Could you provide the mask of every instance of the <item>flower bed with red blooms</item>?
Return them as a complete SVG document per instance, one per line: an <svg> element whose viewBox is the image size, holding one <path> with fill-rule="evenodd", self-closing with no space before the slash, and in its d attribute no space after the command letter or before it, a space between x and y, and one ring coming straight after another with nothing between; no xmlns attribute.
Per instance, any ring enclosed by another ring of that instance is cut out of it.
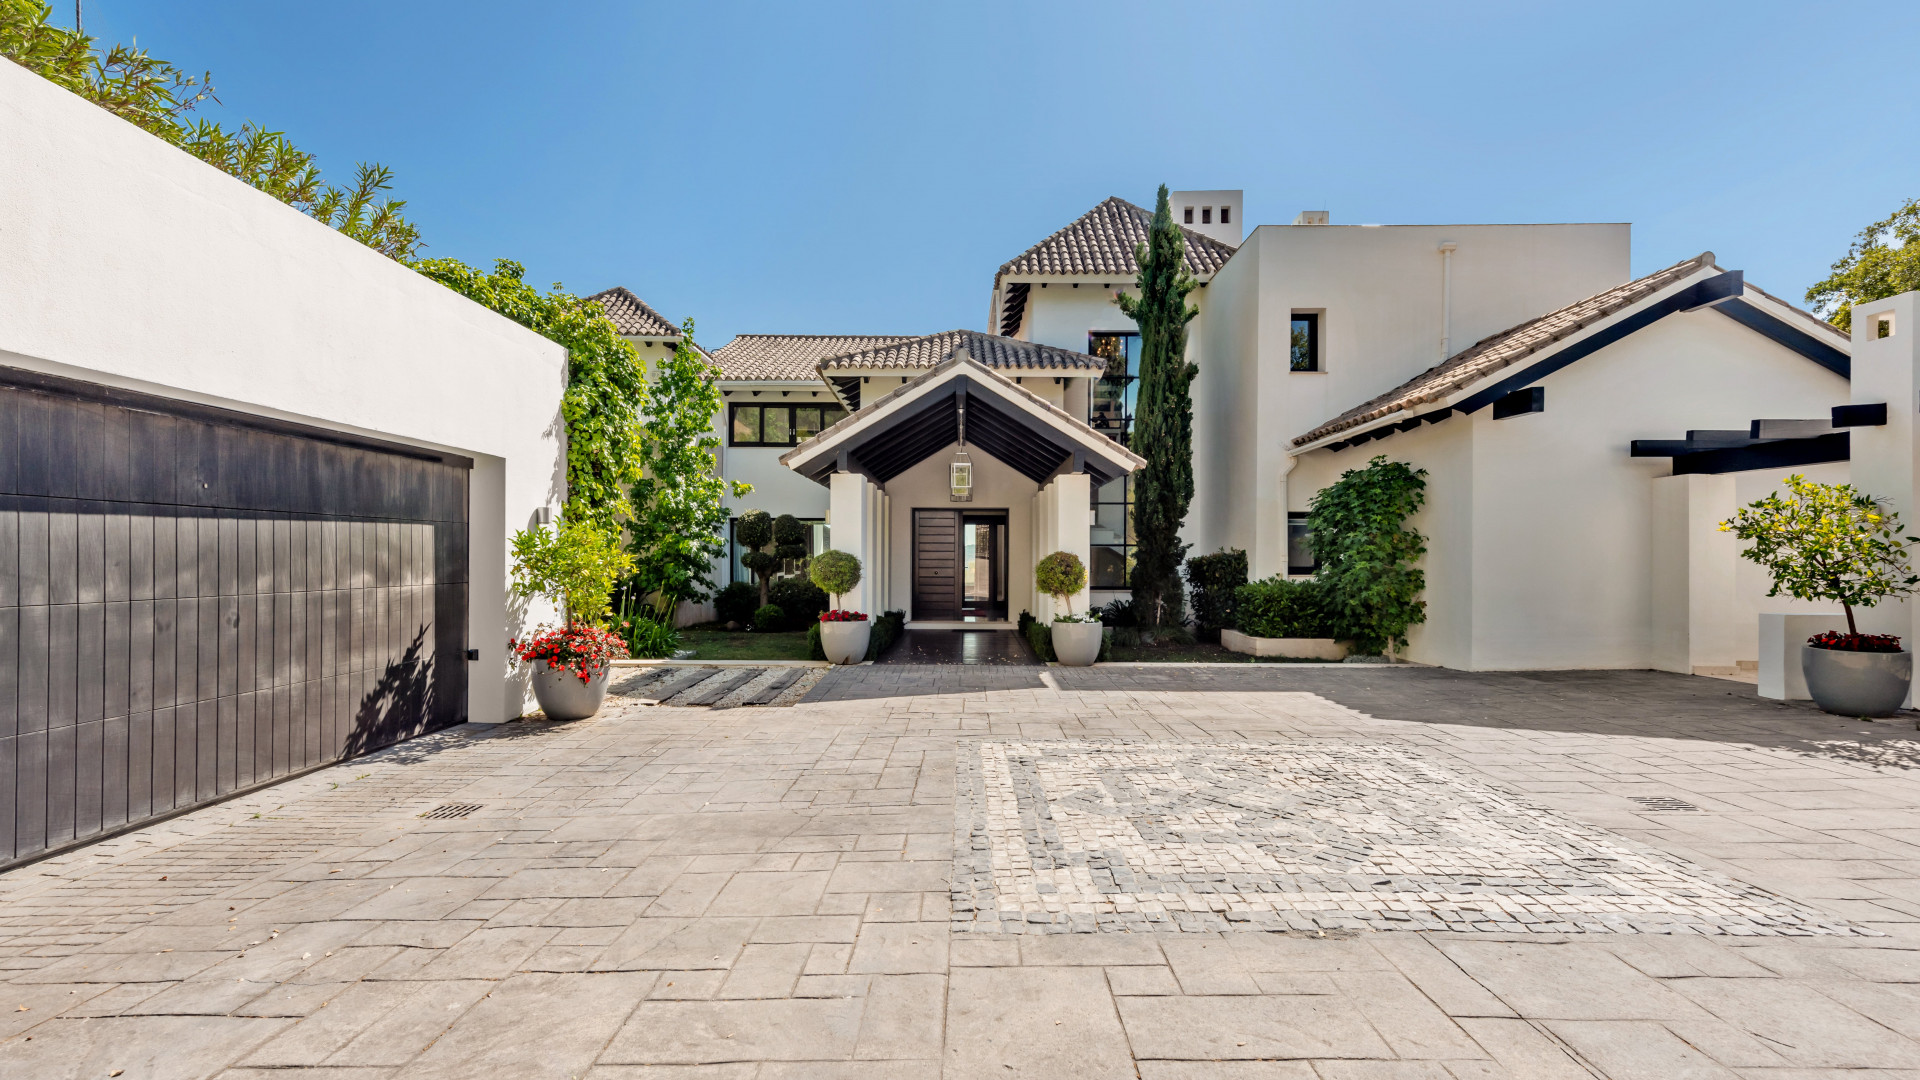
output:
<svg viewBox="0 0 1920 1080"><path fill-rule="evenodd" d="M823 623L830 622L844 622L869 621L869 615L855 611L836 609L823 612L819 617L819 621Z"/></svg>
<svg viewBox="0 0 1920 1080"><path fill-rule="evenodd" d="M597 675L613 660L629 658L629 652L622 638L615 633L582 623L574 623L558 630L542 628L527 640L509 640L509 650L523 662L545 661L554 668L571 672L585 682Z"/></svg>
<svg viewBox="0 0 1920 1080"><path fill-rule="evenodd" d="M1895 635L1849 634L1833 631L1827 631L1810 637L1807 643L1816 648L1833 650L1875 653L1897 653L1901 651L1900 637Z"/></svg>

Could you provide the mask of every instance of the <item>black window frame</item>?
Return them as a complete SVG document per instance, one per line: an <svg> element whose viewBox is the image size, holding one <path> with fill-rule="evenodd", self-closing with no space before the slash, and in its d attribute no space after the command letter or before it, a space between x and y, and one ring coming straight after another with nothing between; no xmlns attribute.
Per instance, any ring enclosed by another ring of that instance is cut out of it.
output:
<svg viewBox="0 0 1920 1080"><path fill-rule="evenodd" d="M1103 582L1099 576L1101 568L1098 559L1089 559L1089 588L1101 590L1126 589L1130 587L1130 573L1138 545L1134 536L1132 519L1134 498L1133 477L1129 475L1112 481L1107 485L1092 485L1090 503L1095 521L1101 506L1120 506L1122 515L1121 536L1118 542L1096 541L1091 544L1091 549L1119 549L1121 562L1121 579L1118 584ZM1116 484L1120 485L1122 500L1102 499L1102 492Z"/></svg>
<svg viewBox="0 0 1920 1080"><path fill-rule="evenodd" d="M795 410L811 408L821 409L821 431L847 416L847 410L837 402L805 402L777 403L748 401L744 402L730 402L727 414L727 446L732 447L792 447L803 441L798 438ZM759 441L740 441L735 438L736 417L739 411L747 408L762 410L761 430L764 437L764 410L787 410L788 440L783 442L767 441L763 438ZM839 411L840 416L832 421L826 417L829 410Z"/></svg>
<svg viewBox="0 0 1920 1080"><path fill-rule="evenodd" d="M1312 554L1310 543L1311 531L1305 528L1309 513L1289 511L1287 515L1287 552L1288 562L1287 575L1292 576L1306 576L1314 574L1318 567L1318 561ZM1303 543L1307 546L1309 562L1305 564L1294 564L1293 559L1293 543L1296 527L1301 534Z"/></svg>
<svg viewBox="0 0 1920 1080"><path fill-rule="evenodd" d="M1220 207L1220 216L1219 220L1222 225L1231 224L1231 206L1224 204Z"/></svg>
<svg viewBox="0 0 1920 1080"><path fill-rule="evenodd" d="M1320 372L1325 370L1322 350L1321 311L1293 311L1290 320L1290 360L1289 371L1294 372ZM1293 352L1293 325L1306 322L1307 338L1308 366L1300 366L1299 359Z"/></svg>
<svg viewBox="0 0 1920 1080"><path fill-rule="evenodd" d="M1184 219L1183 224L1189 225L1194 224L1194 207L1190 206L1184 207Z"/></svg>

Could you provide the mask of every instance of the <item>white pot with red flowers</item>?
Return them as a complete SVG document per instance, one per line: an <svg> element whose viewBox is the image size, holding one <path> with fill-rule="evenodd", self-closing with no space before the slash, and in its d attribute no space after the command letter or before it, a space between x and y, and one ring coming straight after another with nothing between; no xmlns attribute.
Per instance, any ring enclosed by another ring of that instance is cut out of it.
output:
<svg viewBox="0 0 1920 1080"><path fill-rule="evenodd" d="M1826 712L1848 716L1890 716L1901 707L1911 690L1912 656L1897 636L1861 633L1855 621L1855 607L1872 608L1882 599L1912 595L1920 579L1911 570L1909 550L1920 537L1901 536L1898 515L1853 486L1820 484L1796 475L1785 478L1788 498L1776 493L1743 507L1719 527L1752 544L1741 556L1767 568L1773 577L1769 597L1785 593L1796 598L1842 604L1848 631L1816 634L1801 649L1802 668L1811 698Z"/></svg>
<svg viewBox="0 0 1920 1080"><path fill-rule="evenodd" d="M604 701L613 660L629 657L625 640L602 625L609 614L609 601L615 583L632 568L632 558L621 549L617 538L588 521L565 520L550 531L536 526L514 536L514 588L520 596L547 596L560 608L564 621L559 629L543 627L529 637L510 641L510 652L518 661L531 664L534 696L548 720L576 720L594 716Z"/></svg>
<svg viewBox="0 0 1920 1080"><path fill-rule="evenodd" d="M841 596L857 587L862 577L861 561L853 554L829 549L816 555L810 561L808 573L814 584L834 597L835 608L822 614L819 620L819 634L822 651L830 662L836 665L851 665L865 661L870 642L872 621L866 613L838 608Z"/></svg>

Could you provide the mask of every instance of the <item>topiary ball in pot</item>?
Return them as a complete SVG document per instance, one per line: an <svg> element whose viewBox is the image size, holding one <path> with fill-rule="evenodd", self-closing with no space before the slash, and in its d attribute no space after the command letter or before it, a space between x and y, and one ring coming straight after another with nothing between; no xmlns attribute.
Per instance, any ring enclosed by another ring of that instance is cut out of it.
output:
<svg viewBox="0 0 1920 1080"><path fill-rule="evenodd" d="M822 647L829 660L836 664L859 664L866 657L871 633L871 620L859 612L837 610L841 597L858 586L862 578L860 559L849 553L829 549L813 556L809 568L809 576L816 585L834 596L836 610L827 612L819 621Z"/></svg>
<svg viewBox="0 0 1920 1080"><path fill-rule="evenodd" d="M1072 597L1085 587L1087 580L1086 566L1076 554L1057 550L1040 560L1035 567L1035 584L1040 591L1053 597L1063 605L1066 614L1055 614L1051 628L1052 650L1059 663L1069 666L1089 666L1097 660L1103 638L1104 629L1099 619L1092 616L1082 618L1072 615Z"/></svg>

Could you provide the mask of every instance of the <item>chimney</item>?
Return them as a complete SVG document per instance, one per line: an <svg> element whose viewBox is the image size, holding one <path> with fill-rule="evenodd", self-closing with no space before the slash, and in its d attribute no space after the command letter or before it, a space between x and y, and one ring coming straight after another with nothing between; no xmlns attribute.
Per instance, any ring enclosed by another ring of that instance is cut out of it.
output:
<svg viewBox="0 0 1920 1080"><path fill-rule="evenodd" d="M1172 191L1169 196L1174 221L1189 230L1236 247L1243 241L1243 192L1239 190Z"/></svg>
<svg viewBox="0 0 1920 1080"><path fill-rule="evenodd" d="M1296 225L1330 225L1330 213L1325 210L1306 210L1299 213L1291 224Z"/></svg>

